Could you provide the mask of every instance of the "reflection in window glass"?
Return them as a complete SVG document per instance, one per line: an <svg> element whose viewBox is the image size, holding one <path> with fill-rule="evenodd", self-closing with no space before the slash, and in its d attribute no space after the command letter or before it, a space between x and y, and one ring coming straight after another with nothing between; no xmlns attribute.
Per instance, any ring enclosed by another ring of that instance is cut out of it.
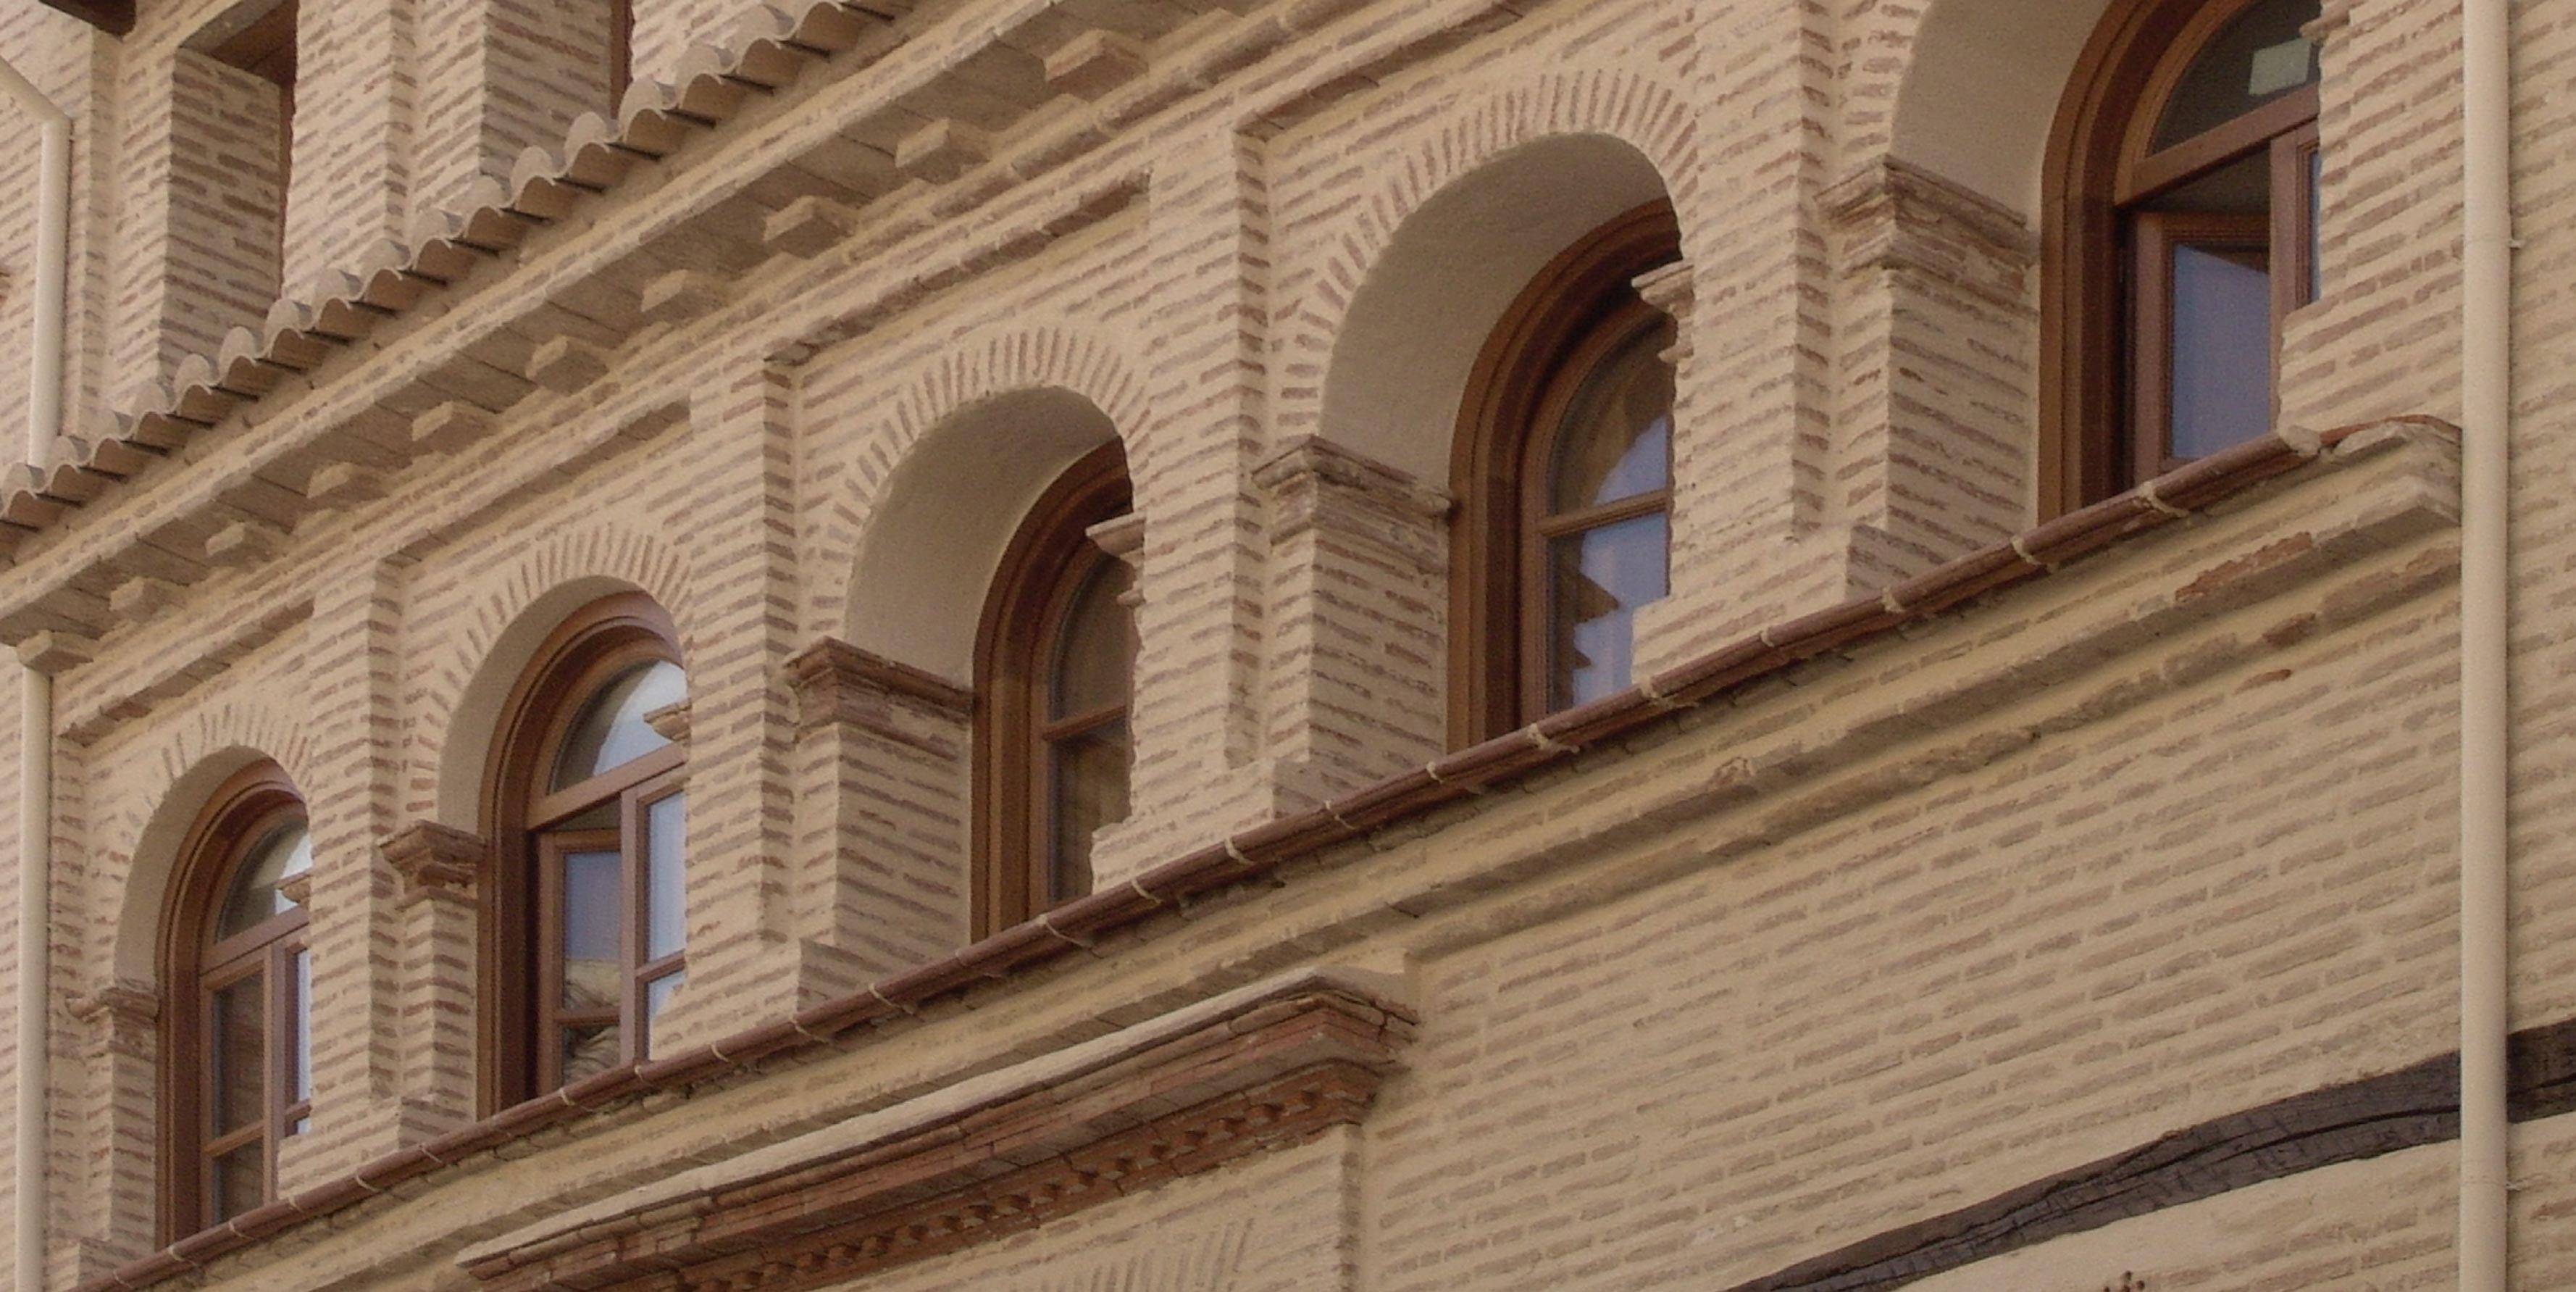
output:
<svg viewBox="0 0 2576 1292"><path fill-rule="evenodd" d="M1553 540L1549 546L1549 588L1550 704L1560 710L1607 696L1630 685L1633 674L1634 616L1639 607L1660 599L1667 591L1667 521L1657 512Z"/></svg>
<svg viewBox="0 0 2576 1292"><path fill-rule="evenodd" d="M1569 430L1558 438L1551 480L1552 513L1566 514L1664 489L1669 485L1670 417L1674 396L1673 371L1659 356L1673 344L1670 323L1641 332L1597 369L1571 403L1564 421Z"/></svg>
<svg viewBox="0 0 2576 1292"><path fill-rule="evenodd" d="M2166 149L2224 124L2317 80L2317 48L2301 34L2300 28L2320 16L2320 0L2257 0L2209 41L2177 82L2154 133L2151 149Z"/></svg>
<svg viewBox="0 0 2576 1292"><path fill-rule="evenodd" d="M615 851L577 851L562 854L561 929L563 973L561 1007L566 1010L616 1009L623 980L620 925L624 905L620 855Z"/></svg>
<svg viewBox="0 0 2576 1292"><path fill-rule="evenodd" d="M259 1140L253 1141L219 1156L213 1163L209 1186L211 1218L216 1223L233 1218L262 1205L266 1195L265 1148Z"/></svg>
<svg viewBox="0 0 2576 1292"><path fill-rule="evenodd" d="M1077 717L1124 705L1129 697L1136 644L1129 611L1120 601L1132 585L1132 571L1124 560L1097 561L1066 613L1060 634L1049 704L1049 718Z"/></svg>
<svg viewBox="0 0 2576 1292"><path fill-rule="evenodd" d="M1125 819L1129 811L1129 755L1124 722L1112 722L1053 743L1049 767L1053 833L1047 900L1050 905L1080 897L1091 891L1093 835L1100 829Z"/></svg>
<svg viewBox="0 0 2576 1292"><path fill-rule="evenodd" d="M279 888L281 881L310 869L312 844L309 832L301 821L279 826L267 834L247 853L228 892L216 932L217 939L227 938L250 930L270 918L293 909L294 904Z"/></svg>
<svg viewBox="0 0 2576 1292"><path fill-rule="evenodd" d="M644 960L654 961L682 950L686 927L684 855L685 843L685 793L675 793L655 801L646 808L647 905L646 926L648 934Z"/></svg>
<svg viewBox="0 0 2576 1292"><path fill-rule="evenodd" d="M620 1060L620 1033L616 1023L570 1026L562 1029L561 1069L564 1084L568 1085L617 1066Z"/></svg>
<svg viewBox="0 0 2576 1292"><path fill-rule="evenodd" d="M667 661L653 661L635 666L602 686L583 707L564 740L550 784L553 789L564 789L671 743L644 721L647 714L687 699L685 672Z"/></svg>
<svg viewBox="0 0 2576 1292"><path fill-rule="evenodd" d="M2171 373L2169 443L2172 456L2195 459L2264 434L2270 413L2270 287L2265 254L2260 248L2220 248L2180 244L2174 248L2171 289Z"/></svg>
<svg viewBox="0 0 2576 1292"><path fill-rule="evenodd" d="M294 1104L309 1102L311 1096L311 1055L312 1043L310 1017L311 964L309 949L298 948L291 955L291 991L284 1022L290 1033L287 1103Z"/></svg>
<svg viewBox="0 0 2576 1292"><path fill-rule="evenodd" d="M254 973L212 993L210 1024L214 1129L219 1134L258 1123L265 1114L265 1040L264 975Z"/></svg>

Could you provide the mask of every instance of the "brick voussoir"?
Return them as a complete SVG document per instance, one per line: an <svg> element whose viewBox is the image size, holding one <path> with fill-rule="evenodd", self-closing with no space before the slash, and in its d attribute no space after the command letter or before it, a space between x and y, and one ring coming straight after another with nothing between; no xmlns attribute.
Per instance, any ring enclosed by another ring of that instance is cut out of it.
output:
<svg viewBox="0 0 2576 1292"><path fill-rule="evenodd" d="M1079 950L1082 940L1144 921L1175 900L1216 889L1413 817L1479 789L1498 788L1583 752L1541 723L1461 751L1421 770L1390 777L1330 805L1250 829L1149 870L1134 882L1071 903L1048 921L1033 920L993 934L956 954L831 1001L675 1056L604 1073L564 1092L523 1103L430 1142L381 1157L336 1183L299 1194L253 1235L231 1226L201 1233L79 1286L75 1292L147 1287L517 1139L599 1113L644 1090L680 1088L749 1071L768 1060L869 1042L849 1032ZM2309 464L2329 472L2345 459L2272 437L2148 482L2138 490L2026 531L2009 543L1971 554L1876 596L1782 622L1567 715L1562 731L1596 743L1635 733L1826 652L1929 618L1977 595L2045 577L2066 560L2192 515L2169 500L2179 495L2202 509ZM2375 429L2456 444L2458 430L2435 419L2414 417L2347 426L2318 438L2329 449ZM1409 1012L1379 1004L1401 1026L1379 1032L1397 1040L1416 1020ZM1334 1027L1332 1035L1362 1038L1362 1029Z"/></svg>

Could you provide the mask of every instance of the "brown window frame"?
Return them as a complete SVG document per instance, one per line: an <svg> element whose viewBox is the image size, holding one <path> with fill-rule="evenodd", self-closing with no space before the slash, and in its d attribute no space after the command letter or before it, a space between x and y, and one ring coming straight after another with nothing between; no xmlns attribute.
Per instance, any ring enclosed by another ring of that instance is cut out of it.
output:
<svg viewBox="0 0 2576 1292"><path fill-rule="evenodd" d="M1453 445L1452 487L1460 505L1452 512L1450 743L1459 748L1518 729L1550 711L1545 543L1555 534L1670 509L1670 471L1664 490L1558 518L1549 514L1550 471L1565 407L1596 364L1666 317L1636 295L1635 278L1680 259L1678 223L1669 202L1657 201L1631 209L1586 235L1543 268L1510 306L1489 336L1471 373Z"/></svg>
<svg viewBox="0 0 2576 1292"><path fill-rule="evenodd" d="M289 1127L311 1114L311 1101L287 1101L290 1032L276 1024L297 1009L290 972L295 952L309 950L307 913L302 903L230 938L208 943L232 883L251 848L288 821L310 821L304 802L280 766L263 761L235 774L218 787L181 842L178 875L160 939L163 979L170 987L162 1031L160 1177L163 1237L170 1242L213 1227L209 1183L213 1161L248 1143L265 1141L263 1198L278 1197L277 1159ZM264 1114L255 1124L219 1135L205 1120L213 1103L212 1014L215 993L254 973L267 974L262 1034Z"/></svg>
<svg viewBox="0 0 2576 1292"><path fill-rule="evenodd" d="M646 962L642 958L646 905L639 897L648 876L643 812L653 803L687 788L687 742L671 743L563 789L545 789L563 744L586 702L617 675L640 663L659 661L685 668L670 614L643 593L605 596L574 611L547 637L506 703L486 786L487 837L494 840L483 913L481 1102L487 1114L562 1087L559 1029L585 1020L564 1017L560 1005L561 959L560 885L548 843L566 832L548 827L603 805L616 804L621 867L619 1062L635 1062L650 1049L642 1005L650 983L686 968L686 950Z"/></svg>
<svg viewBox="0 0 2576 1292"><path fill-rule="evenodd" d="M1089 529L1130 512L1133 497L1122 445L1114 441L1092 451L1063 472L1039 497L1006 548L982 613L976 661L973 764L974 832L973 930L980 937L1029 919L1045 909L1038 896L1053 887L1053 797L1040 771L1051 766L1051 745L1128 717L1127 704L1050 721L1050 690L1064 622L1078 594L1107 563L1122 560L1088 538Z"/></svg>
<svg viewBox="0 0 2576 1292"><path fill-rule="evenodd" d="M2077 64L2054 123L2043 173L2039 511L2046 518L2106 497L2181 463L2164 452L2164 426L2147 418L2162 409L2161 377L2148 378L2147 358L2165 351L2163 333L2148 331L2168 318L2143 272L2137 205L2228 164L2268 150L2273 177L2268 254L2272 286L2273 391L2277 406L2279 337L2288 312L2314 298L2313 189L2305 160L2316 152L2319 87L2315 82L2163 150L2151 148L2154 129L2178 83L2208 43L2257 0L2114 0Z"/></svg>

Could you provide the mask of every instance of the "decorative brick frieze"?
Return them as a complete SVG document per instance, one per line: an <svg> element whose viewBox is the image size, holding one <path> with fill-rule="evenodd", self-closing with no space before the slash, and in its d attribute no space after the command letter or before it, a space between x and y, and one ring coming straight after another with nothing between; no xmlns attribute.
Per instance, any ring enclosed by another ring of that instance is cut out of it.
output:
<svg viewBox="0 0 2576 1292"><path fill-rule="evenodd" d="M559 1215L465 1251L458 1262L495 1290L687 1288L695 1292L780 1292L838 1282L979 1244L1362 1120L1412 1032L1411 1014L1370 991L1325 976L1253 991L1254 1002L1136 1024L1067 1052L1034 1059L965 1087L931 1095Z"/></svg>

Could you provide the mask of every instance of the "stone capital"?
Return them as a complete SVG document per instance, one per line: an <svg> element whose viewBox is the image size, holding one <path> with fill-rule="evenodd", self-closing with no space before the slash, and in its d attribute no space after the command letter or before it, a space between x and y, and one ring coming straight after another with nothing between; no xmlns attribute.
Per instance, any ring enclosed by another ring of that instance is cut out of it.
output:
<svg viewBox="0 0 2576 1292"><path fill-rule="evenodd" d="M405 825L380 841L377 848L387 863L402 877L404 901L434 898L471 901L475 898L479 876L489 859L490 849L481 836L432 821L422 820Z"/></svg>

